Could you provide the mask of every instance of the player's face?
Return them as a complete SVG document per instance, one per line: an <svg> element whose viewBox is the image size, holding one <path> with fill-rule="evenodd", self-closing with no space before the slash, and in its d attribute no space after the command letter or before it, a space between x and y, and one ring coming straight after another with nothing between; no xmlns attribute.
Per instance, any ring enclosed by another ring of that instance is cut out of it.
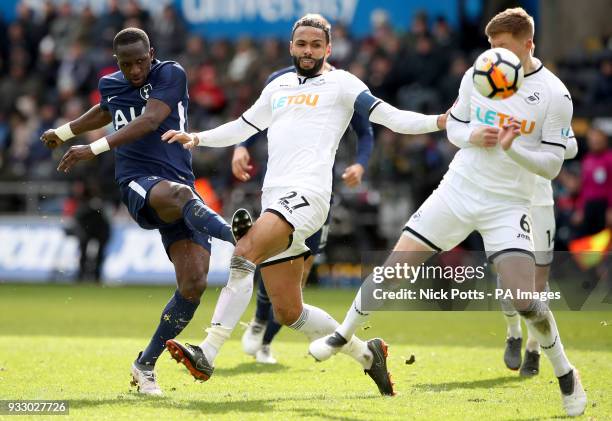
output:
<svg viewBox="0 0 612 421"><path fill-rule="evenodd" d="M310 77L320 74L326 59L331 52L331 45L327 43L325 33L322 29L308 26L302 26L297 28L290 44L290 53L297 71L300 75Z"/></svg>
<svg viewBox="0 0 612 421"><path fill-rule="evenodd" d="M115 57L121 71L127 80L135 87L139 87L145 84L148 75L150 71L151 65L153 58L153 49L147 49L143 41L130 44L118 46Z"/></svg>
<svg viewBox="0 0 612 421"><path fill-rule="evenodd" d="M511 33L501 33L491 37L489 37L489 41L492 48L505 48L516 54L523 64L529 57L533 47L533 40L529 38L514 37Z"/></svg>

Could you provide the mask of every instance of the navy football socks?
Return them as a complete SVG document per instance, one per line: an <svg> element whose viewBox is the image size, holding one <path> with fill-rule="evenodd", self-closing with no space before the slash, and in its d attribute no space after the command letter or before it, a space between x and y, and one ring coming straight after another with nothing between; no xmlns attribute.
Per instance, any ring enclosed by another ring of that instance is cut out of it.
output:
<svg viewBox="0 0 612 421"><path fill-rule="evenodd" d="M156 361L163 351L167 340L175 338L187 325L192 318L200 302L194 303L189 301L180 295L177 289L173 296L167 304L162 314L160 322L150 342L147 347L136 362L142 369L152 369Z"/></svg>
<svg viewBox="0 0 612 421"><path fill-rule="evenodd" d="M183 207L183 217L187 226L191 229L234 244L235 242L230 225L220 216L206 205L199 199L192 199Z"/></svg>
<svg viewBox="0 0 612 421"><path fill-rule="evenodd" d="M272 309L270 309L270 318L268 321L264 335L262 340L262 344L267 345L271 343L273 339L280 330L282 325L277 322L274 318Z"/></svg>
<svg viewBox="0 0 612 421"><path fill-rule="evenodd" d="M256 307L255 317L257 321L263 323L267 322L272 314L271 302L270 301L267 292L265 288L264 283L258 267L255 274L255 278L258 284Z"/></svg>

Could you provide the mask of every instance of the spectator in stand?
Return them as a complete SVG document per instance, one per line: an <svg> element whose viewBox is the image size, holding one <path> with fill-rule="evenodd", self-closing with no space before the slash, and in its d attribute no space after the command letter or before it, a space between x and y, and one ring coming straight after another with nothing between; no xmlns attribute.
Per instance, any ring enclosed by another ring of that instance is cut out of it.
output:
<svg viewBox="0 0 612 421"><path fill-rule="evenodd" d="M576 232L577 237L595 234L607 226L612 228L612 150L609 145L608 137L601 129L591 128L587 135L587 141L588 151L582 161L581 187L576 210L572 219L573 224L578 228Z"/></svg>
<svg viewBox="0 0 612 421"><path fill-rule="evenodd" d="M167 60L172 60L177 58L185 47L187 36L187 32L182 18L178 15L174 6L168 3L164 8L162 13L154 18L151 26L152 42L154 46L157 56Z"/></svg>
<svg viewBox="0 0 612 421"><path fill-rule="evenodd" d="M592 112L596 114L601 114L610 116L610 112L612 108L612 52L610 52L608 56L603 58L599 66L599 72L592 86L588 95L587 101L590 105Z"/></svg>
<svg viewBox="0 0 612 421"><path fill-rule="evenodd" d="M205 65L200 67L198 74L198 79L196 83L190 87L190 97L193 102L193 106L201 109L207 114L219 114L225 106L226 100L224 92L218 83L215 68L211 65Z"/></svg>
<svg viewBox="0 0 612 421"><path fill-rule="evenodd" d="M53 21L50 28L50 33L54 40L58 51L67 51L77 38L76 38L80 26L79 21L73 13L72 7L70 2L63 2L58 9L58 16Z"/></svg>

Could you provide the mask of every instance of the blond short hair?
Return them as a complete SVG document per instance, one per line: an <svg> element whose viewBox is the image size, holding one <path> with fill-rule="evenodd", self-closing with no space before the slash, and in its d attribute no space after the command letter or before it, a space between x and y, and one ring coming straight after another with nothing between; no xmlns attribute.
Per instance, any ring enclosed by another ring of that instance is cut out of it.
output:
<svg viewBox="0 0 612 421"><path fill-rule="evenodd" d="M509 8L499 13L492 18L486 26L485 30L485 34L490 38L502 33L511 33L514 38L533 38L534 34L534 22L533 17L528 14L524 9L520 7L515 8Z"/></svg>

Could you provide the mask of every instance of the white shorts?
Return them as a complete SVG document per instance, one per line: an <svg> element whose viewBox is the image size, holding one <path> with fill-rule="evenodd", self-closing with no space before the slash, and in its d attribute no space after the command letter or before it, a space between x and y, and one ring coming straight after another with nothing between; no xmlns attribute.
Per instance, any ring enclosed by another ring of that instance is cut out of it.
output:
<svg viewBox="0 0 612 421"><path fill-rule="evenodd" d="M330 194L324 194L301 188L279 187L277 188L265 188L262 193L262 212L272 212L280 217L293 227L294 231L288 248L281 253L267 259L261 264L264 266L301 257L306 257L310 254L310 250L305 244L305 240L318 231L326 221L330 205Z"/></svg>
<svg viewBox="0 0 612 421"><path fill-rule="evenodd" d="M437 251L448 251L456 246L475 230L481 234L487 255L491 261L501 254L508 252L522 252L533 256L532 225L530 217L530 202L522 199L493 194L479 187L453 171L449 171L438 187L411 217L404 228L404 234L409 236L427 245Z"/></svg>
<svg viewBox="0 0 612 421"><path fill-rule="evenodd" d="M553 260L554 242L556 224L553 205L547 205L543 206L531 206L531 216L533 223L533 235L536 265L541 266L547 266L551 264Z"/></svg>

